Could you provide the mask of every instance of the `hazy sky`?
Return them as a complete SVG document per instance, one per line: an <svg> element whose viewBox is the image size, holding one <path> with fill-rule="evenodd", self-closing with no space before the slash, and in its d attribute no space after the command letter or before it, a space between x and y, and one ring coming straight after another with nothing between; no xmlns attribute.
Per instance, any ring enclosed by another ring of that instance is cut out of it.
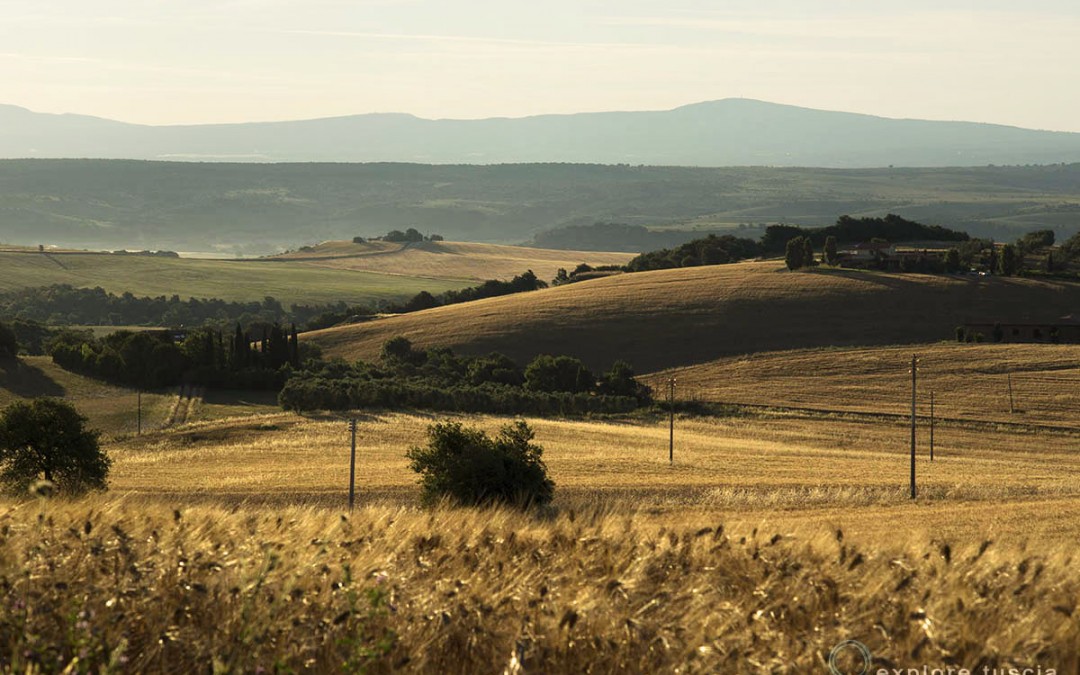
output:
<svg viewBox="0 0 1080 675"><path fill-rule="evenodd" d="M466 118L600 110L665 109L703 100L740 97L889 116L983 121L1080 132L1080 3L1075 0L561 0L218 0L0 0L0 101L46 112L75 112L151 124L293 119L382 111L410 112L420 116Z"/></svg>

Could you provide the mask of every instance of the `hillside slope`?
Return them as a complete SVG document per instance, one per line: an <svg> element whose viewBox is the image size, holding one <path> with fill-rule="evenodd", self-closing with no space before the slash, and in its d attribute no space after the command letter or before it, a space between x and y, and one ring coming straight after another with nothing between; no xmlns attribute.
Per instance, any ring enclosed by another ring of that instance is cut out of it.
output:
<svg viewBox="0 0 1080 675"><path fill-rule="evenodd" d="M444 241L438 242L395 243L380 241L371 241L360 244L339 241L324 243L306 250L273 257L269 260L284 261L316 267L394 274L419 275L448 279L465 279L475 281L494 279L507 280L530 269L542 280L550 281L560 267L571 270L579 264L587 263L593 266L626 264L635 254L586 251L558 250L488 244Z"/></svg>
<svg viewBox="0 0 1080 675"><path fill-rule="evenodd" d="M404 114L372 114L286 122L148 127L74 115L44 115L11 106L0 106L0 157L85 157L219 161L322 161L345 162L397 161L482 164L536 162L620 163L697 166L757 165L849 167L892 166L967 166L993 164L1042 164L1080 161L1080 134L1031 130L1001 125L897 119L797 107L746 99L728 99L688 105L665 111L609 112L465 120L427 120Z"/></svg>
<svg viewBox="0 0 1080 675"><path fill-rule="evenodd" d="M114 294L130 292L137 296L173 296L222 299L232 301L260 301L269 295L285 304L333 303L339 301L366 304L381 300L403 300L423 290L437 293L470 285L468 281L434 278L419 270L412 274L386 274L357 270L329 269L294 263L276 265L254 260L215 260L127 255L86 252L0 251L0 292L24 288L62 284L88 288L101 287Z"/></svg>
<svg viewBox="0 0 1080 675"><path fill-rule="evenodd" d="M956 325L968 318L1060 317L1080 307L1080 284L1026 279L905 275L852 271L788 272L777 262L752 262L629 274L522 294L478 301L306 334L302 337L322 346L329 355L350 358L374 358L385 340L402 334L422 347L449 346L472 354L498 350L521 362L543 352L578 355L593 367L606 367L615 359L628 359L642 372L709 361L723 356L794 348L919 343L950 339Z"/></svg>
<svg viewBox="0 0 1080 675"><path fill-rule="evenodd" d="M918 415L929 415L930 392L934 392L937 419L980 420L1072 428L1080 431L1080 344L967 344L943 342L933 344L866 348L812 349L762 353L725 358L699 365L669 370L643 378L651 385L660 389L672 375L677 378L678 398L723 403L895 415L910 415L910 357L918 355Z"/></svg>

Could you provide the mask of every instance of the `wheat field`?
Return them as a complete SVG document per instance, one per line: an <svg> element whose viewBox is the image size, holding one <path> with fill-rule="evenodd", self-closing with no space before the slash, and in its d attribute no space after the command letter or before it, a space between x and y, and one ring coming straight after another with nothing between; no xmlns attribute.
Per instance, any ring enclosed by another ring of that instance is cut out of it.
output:
<svg viewBox="0 0 1080 675"><path fill-rule="evenodd" d="M980 420L1033 426L1059 426L1080 430L1080 345L1028 344L969 344L942 342L931 344L867 348L830 348L760 353L722 359L702 365L673 369L642 378L658 392L665 392L670 377L675 377L679 398L706 402L895 415L910 415L911 357L917 356L917 414L929 417L930 392L934 392L934 416L945 419Z"/></svg>
<svg viewBox="0 0 1080 675"><path fill-rule="evenodd" d="M867 385L908 348L762 354L757 369L733 360L678 372L681 396L695 380L701 397L728 403L730 391L754 392L752 373L761 372L761 396L772 405L718 408L719 415L676 415L673 464L668 462L669 419L660 412L596 419L529 419L557 490L554 504L538 512L419 506L419 489L403 453L424 440L428 424L450 418L494 432L511 418L379 411L358 412L357 508L347 510L349 436L345 416L299 416L217 399L161 398L164 417L187 407L186 420L142 435L110 434L104 444L114 463L108 493L79 500L0 499L0 673L285 672L560 673L564 672L827 673L832 648L848 639L866 645L874 670L900 668L1041 668L1039 675L1080 672L1076 541L1080 539L1080 434L1072 398L1042 412L1026 402L1023 424L979 413L999 399L996 388L960 401L961 379L1013 369L1018 393L1023 373L1068 373L1075 352L1054 345L921 345L925 377L957 401L935 428L935 459L928 458L928 428L920 421L917 437L918 499L908 498L909 429L887 387ZM827 410L810 399L783 399L793 371L824 394L862 386ZM842 673L857 673L862 664L849 649L838 656ZM92 401L86 382L64 380L72 393ZM723 389L707 390L717 372L728 375ZM805 370L831 356L816 381Z"/></svg>

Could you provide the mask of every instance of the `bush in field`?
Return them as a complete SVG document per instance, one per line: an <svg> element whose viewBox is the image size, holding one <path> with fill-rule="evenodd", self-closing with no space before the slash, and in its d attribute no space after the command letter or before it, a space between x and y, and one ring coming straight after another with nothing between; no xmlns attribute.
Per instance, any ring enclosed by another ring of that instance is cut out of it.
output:
<svg viewBox="0 0 1080 675"><path fill-rule="evenodd" d="M0 481L14 492L24 493L29 486L41 478L55 483L65 495L79 494L89 490L106 488L106 479L111 462L99 446L97 433L85 428L86 419L70 404L59 399L41 398L28 401L18 401L8 406L0 415Z"/></svg>
<svg viewBox="0 0 1080 675"><path fill-rule="evenodd" d="M411 448L406 454L412 469L420 474L424 501L429 504L448 499L463 505L511 504L521 506L543 505L551 501L555 484L548 478L540 446L532 443L534 433L523 420L513 424L502 428L498 436L493 439L479 429L467 428L456 422L437 423L428 428L428 446Z"/></svg>

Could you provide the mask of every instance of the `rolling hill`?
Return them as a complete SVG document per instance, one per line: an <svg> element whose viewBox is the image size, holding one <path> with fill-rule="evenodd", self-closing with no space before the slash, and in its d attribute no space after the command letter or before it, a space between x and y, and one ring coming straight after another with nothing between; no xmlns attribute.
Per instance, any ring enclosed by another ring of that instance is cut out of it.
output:
<svg viewBox="0 0 1080 675"><path fill-rule="evenodd" d="M0 160L0 242L33 246L41 244L97 249L161 249L265 255L323 241L375 236L412 227L457 241L522 242L554 227L619 222L669 230L736 231L742 226L781 222L812 226L831 225L840 215L877 216L893 213L918 221L1011 241L1027 230L1054 228L1062 240L1080 229L1080 164L1047 166L916 169L689 168L552 164L548 165L449 166L389 164L227 164L101 160ZM591 241L588 249L629 251L621 241ZM584 245L570 241L557 247L578 248Z"/></svg>
<svg viewBox="0 0 1080 675"><path fill-rule="evenodd" d="M338 241L324 243L298 251L272 257L267 260L287 261L293 264L321 268L392 274L420 275L443 279L463 279L477 281L492 279L507 280L531 268L541 280L550 281L560 267L571 270L579 264L587 263L593 266L626 264L635 254L587 251L553 250L526 247L447 241L404 243L369 241L361 244Z"/></svg>
<svg viewBox="0 0 1080 675"><path fill-rule="evenodd" d="M343 162L402 161L442 164L483 164L531 162L616 163L692 166L813 166L838 167L913 166L976 166L990 164L1041 164L1080 161L1080 134L1030 130L991 124L896 119L796 107L746 99L727 99L688 105L666 111L613 112L470 120L427 120L404 114L374 114L284 122L153 127L75 115L47 115L12 106L0 106L0 157L80 157L217 161L320 161Z"/></svg>
<svg viewBox="0 0 1080 675"><path fill-rule="evenodd" d="M449 242L428 242L416 244L329 242L309 250L263 259L213 260L63 250L40 253L35 249L0 247L0 291L59 284L93 288L99 286L115 294L130 292L137 296L178 296L244 301L260 300L269 295L285 304L323 304L341 301L363 304L406 299L423 290L436 294L473 285L490 278L508 279L531 268L541 279L550 280L559 267L573 267L580 263L615 264L627 262L631 254L581 252Z"/></svg>
<svg viewBox="0 0 1080 675"><path fill-rule="evenodd" d="M473 302L310 333L302 337L322 346L329 355L351 359L376 357L383 342L401 334L421 347L446 346L475 354L498 350L521 362L541 353L568 354L583 358L592 367L607 367L616 359L629 360L640 373L710 361L724 356L796 348L924 343L952 338L955 326L968 318L1058 318L1080 307L1080 284L1026 279L887 274L855 271L788 272L778 262L751 262L735 264L627 274L528 293Z"/></svg>

